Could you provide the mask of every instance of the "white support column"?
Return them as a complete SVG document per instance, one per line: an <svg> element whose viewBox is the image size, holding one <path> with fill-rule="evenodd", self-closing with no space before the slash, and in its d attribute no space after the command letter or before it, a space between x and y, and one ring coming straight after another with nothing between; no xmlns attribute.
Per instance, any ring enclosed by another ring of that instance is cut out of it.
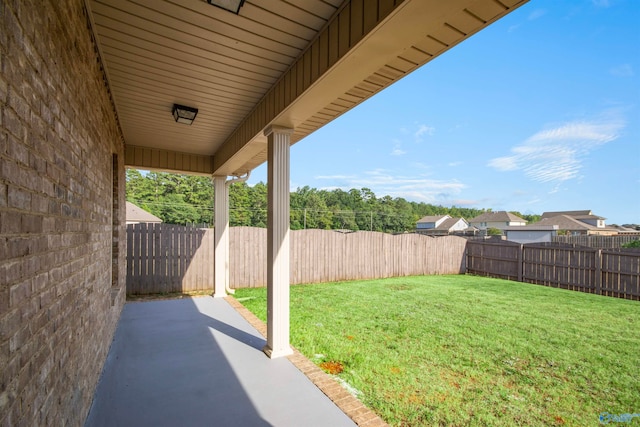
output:
<svg viewBox="0 0 640 427"><path fill-rule="evenodd" d="M228 187L226 184L226 176L214 176L214 210L215 214L214 225L214 241L215 245L214 254L214 297L225 297L229 279L229 204Z"/></svg>
<svg viewBox="0 0 640 427"><path fill-rule="evenodd" d="M263 351L271 358L282 357L293 353L289 343L289 288L290 284L289 269L290 261L289 238L290 208L289 175L290 165L289 155L290 149L290 139L293 129L271 126L264 131L268 139L268 212L267 285L268 300L267 315L267 343Z"/></svg>

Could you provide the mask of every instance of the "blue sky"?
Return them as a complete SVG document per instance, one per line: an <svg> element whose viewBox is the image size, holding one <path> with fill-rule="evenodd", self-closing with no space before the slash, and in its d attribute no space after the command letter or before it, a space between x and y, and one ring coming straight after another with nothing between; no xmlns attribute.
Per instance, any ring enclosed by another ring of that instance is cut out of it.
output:
<svg viewBox="0 0 640 427"><path fill-rule="evenodd" d="M370 188L379 197L388 195L414 201L450 206L516 210L528 215L546 211L590 209L607 219L607 224L640 223L640 0L533 0L291 147L291 190L307 185L322 189ZM248 184L266 180L266 163L254 170Z"/></svg>

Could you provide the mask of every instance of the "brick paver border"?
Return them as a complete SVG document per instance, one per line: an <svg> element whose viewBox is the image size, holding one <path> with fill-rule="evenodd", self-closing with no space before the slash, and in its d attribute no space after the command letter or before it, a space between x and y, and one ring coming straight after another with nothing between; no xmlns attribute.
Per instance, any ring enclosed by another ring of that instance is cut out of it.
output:
<svg viewBox="0 0 640 427"><path fill-rule="evenodd" d="M350 393L335 380L303 355L296 349L292 347L294 354L287 357L292 363L332 401L348 416L360 427L390 427L379 416L369 409L358 399ZM267 332L266 324L263 322L241 304L233 297L228 296L224 298L243 318L261 334L266 338Z"/></svg>

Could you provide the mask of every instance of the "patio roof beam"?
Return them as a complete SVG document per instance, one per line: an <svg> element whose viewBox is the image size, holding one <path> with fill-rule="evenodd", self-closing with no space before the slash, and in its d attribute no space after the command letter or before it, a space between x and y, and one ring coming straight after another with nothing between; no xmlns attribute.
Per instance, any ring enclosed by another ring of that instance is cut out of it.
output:
<svg viewBox="0 0 640 427"><path fill-rule="evenodd" d="M213 172L213 156L187 153L170 150L136 146L132 145L125 145L125 167L147 170L153 170L177 173L184 173L210 176Z"/></svg>
<svg viewBox="0 0 640 427"><path fill-rule="evenodd" d="M255 106L250 114L243 119L235 130L215 152L213 168L215 174L230 174L255 168L266 160L266 149L263 131L268 125L278 125L295 129L290 142L294 143L456 45L526 2L528 0L450 0L446 1L436 0L370 1L348 0L290 67Z"/></svg>

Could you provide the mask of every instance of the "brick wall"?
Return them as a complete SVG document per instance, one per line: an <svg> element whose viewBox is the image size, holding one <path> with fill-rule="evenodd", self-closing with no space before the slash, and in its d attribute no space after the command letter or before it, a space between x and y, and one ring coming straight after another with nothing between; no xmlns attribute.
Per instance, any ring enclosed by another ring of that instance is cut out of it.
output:
<svg viewBox="0 0 640 427"><path fill-rule="evenodd" d="M83 425L124 301L125 255L124 224L124 176L122 140L89 27L83 0L0 0L0 425ZM117 159L114 180L113 159Z"/></svg>

